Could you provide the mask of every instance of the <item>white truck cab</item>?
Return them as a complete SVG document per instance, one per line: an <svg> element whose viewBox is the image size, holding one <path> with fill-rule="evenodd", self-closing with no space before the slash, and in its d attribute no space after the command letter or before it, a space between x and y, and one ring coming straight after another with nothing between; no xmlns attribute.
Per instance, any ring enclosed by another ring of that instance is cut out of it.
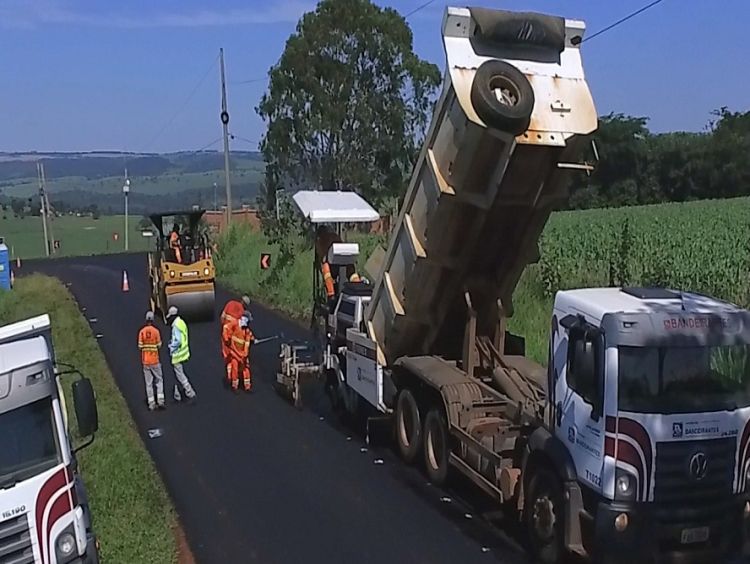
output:
<svg viewBox="0 0 750 564"><path fill-rule="evenodd" d="M90 445L98 426L98 418L93 390L89 381L74 369L57 372L52 343L50 319L46 314L0 328L0 462L0 562L4 564L90 564L99 562L97 543L91 524L86 493L77 471L75 455L68 429L64 397L60 383L60 374L77 373L80 378L73 383L73 395L80 434L92 438L80 448Z"/></svg>
<svg viewBox="0 0 750 564"><path fill-rule="evenodd" d="M662 289L626 288L594 288L562 291L556 295L551 328L549 374L550 405L548 427L570 452L579 483L591 494L585 510L596 519L600 532L608 531L607 544L615 543L628 551L637 545L664 554L677 553L707 562L718 561L727 548L740 545L750 509L748 492L750 467L750 312L711 297Z"/></svg>

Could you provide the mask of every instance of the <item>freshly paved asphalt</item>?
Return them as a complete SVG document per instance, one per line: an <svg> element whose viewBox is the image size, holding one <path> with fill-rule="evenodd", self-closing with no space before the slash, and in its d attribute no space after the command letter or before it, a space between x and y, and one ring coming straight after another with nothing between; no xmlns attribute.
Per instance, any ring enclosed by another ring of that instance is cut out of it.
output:
<svg viewBox="0 0 750 564"><path fill-rule="evenodd" d="M192 357L185 369L197 392L196 406L169 404L165 412L147 412L136 337L149 304L145 255L115 255L23 263L20 275L38 271L58 277L68 285L97 335L111 370L134 418L142 438L161 473L178 512L196 560L202 563L387 563L526 562L527 558L502 530L484 519L491 507L482 508L472 489L463 483L446 492L429 485L419 470L405 466L387 443L366 446L363 437L335 420L317 387L305 397L305 409L298 411L272 389L278 362L279 341L258 345L252 353L255 393L235 395L223 387L217 321L189 325ZM258 338L283 333L288 338L307 338L304 329L260 305L253 305L254 331ZM162 354L168 399L174 382L166 350ZM216 308L219 312L231 294L218 287ZM122 271L127 270L130 292L121 292ZM150 440L147 430L159 427L164 435ZM169 331L162 326L165 341Z"/></svg>

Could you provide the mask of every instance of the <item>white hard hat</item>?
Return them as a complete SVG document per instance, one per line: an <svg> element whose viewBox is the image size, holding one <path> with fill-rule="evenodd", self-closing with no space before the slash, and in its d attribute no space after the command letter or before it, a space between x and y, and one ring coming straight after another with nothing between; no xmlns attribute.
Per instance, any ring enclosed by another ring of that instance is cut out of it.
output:
<svg viewBox="0 0 750 564"><path fill-rule="evenodd" d="M178 310L176 306L171 306L168 311L167 316L170 317L175 316L178 314Z"/></svg>
<svg viewBox="0 0 750 564"><path fill-rule="evenodd" d="M154 319L154 315L153 311L147 311L145 315L145 320L148 321L153 321Z"/></svg>

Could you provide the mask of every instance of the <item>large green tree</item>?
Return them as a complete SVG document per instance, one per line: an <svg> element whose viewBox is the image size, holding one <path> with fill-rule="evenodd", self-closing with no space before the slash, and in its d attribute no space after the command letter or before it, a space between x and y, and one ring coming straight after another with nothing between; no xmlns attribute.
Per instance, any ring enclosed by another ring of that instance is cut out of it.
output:
<svg viewBox="0 0 750 564"><path fill-rule="evenodd" d="M322 0L314 12L305 14L288 40L280 60L269 72L269 86L256 111L267 124L267 131L260 144L266 163L266 176L260 199L267 212L266 218L275 224L277 189L355 190L381 209L387 207L402 194L431 115L432 102L441 79L437 66L420 59L413 51L412 34L404 18L393 9L377 7L368 0Z"/></svg>

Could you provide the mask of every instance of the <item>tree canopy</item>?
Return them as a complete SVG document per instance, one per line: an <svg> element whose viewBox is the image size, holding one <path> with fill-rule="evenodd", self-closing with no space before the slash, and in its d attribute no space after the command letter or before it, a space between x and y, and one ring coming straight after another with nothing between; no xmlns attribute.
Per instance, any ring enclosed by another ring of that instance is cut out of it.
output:
<svg viewBox="0 0 750 564"><path fill-rule="evenodd" d="M599 153L599 160L591 177L579 176L574 178L570 207L579 208L631 205L716 198L723 198L750 195L750 112L734 112L722 107L713 113L714 118L702 133L680 132L653 134L647 128L647 118L612 113L600 118L598 129L592 136Z"/></svg>
<svg viewBox="0 0 750 564"><path fill-rule="evenodd" d="M413 52L412 33L404 18L393 9L377 7L368 0L321 0L315 11L305 14L288 40L279 62L269 70L269 88L261 100L256 112L267 122L267 130L260 144L266 164L265 185L261 191L260 202L269 217L275 217L277 189L355 190L382 209L402 194L431 115L432 103L441 77L437 66L422 60Z"/></svg>

